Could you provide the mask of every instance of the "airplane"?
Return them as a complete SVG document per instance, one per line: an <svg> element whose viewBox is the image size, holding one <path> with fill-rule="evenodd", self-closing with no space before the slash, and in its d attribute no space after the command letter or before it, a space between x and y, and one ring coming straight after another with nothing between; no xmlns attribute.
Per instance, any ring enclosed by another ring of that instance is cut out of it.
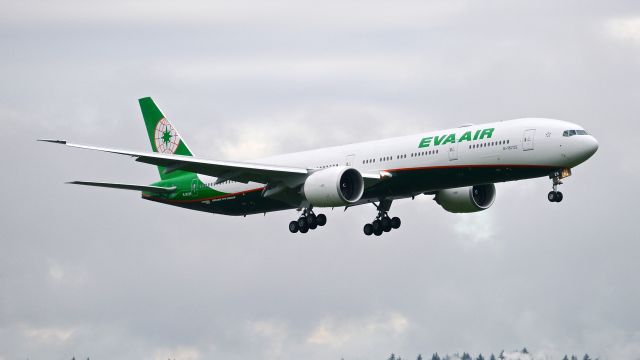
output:
<svg viewBox="0 0 640 360"><path fill-rule="evenodd" d="M379 236L401 226L399 217L389 217L392 201L431 194L444 210L454 213L482 212L492 206L496 197L495 183L549 176L553 187L547 196L549 202L562 202L563 194L557 190L563 179L571 175L571 169L589 159L598 149L598 141L579 125L564 121L541 118L525 118L478 125L469 124L450 129L273 156L249 161L214 160L194 156L182 137L150 97L138 99L153 152L131 151L70 143L64 140L41 139L37 140L79 148L130 156L139 162L158 166L160 181L147 185L72 180L72 184L141 191L142 199L210 213L240 216L292 209L297 209L299 216L288 224L291 233L304 233L326 225L327 215L314 213L316 208L350 207L372 203L377 209L377 216L363 227L364 234Z"/></svg>

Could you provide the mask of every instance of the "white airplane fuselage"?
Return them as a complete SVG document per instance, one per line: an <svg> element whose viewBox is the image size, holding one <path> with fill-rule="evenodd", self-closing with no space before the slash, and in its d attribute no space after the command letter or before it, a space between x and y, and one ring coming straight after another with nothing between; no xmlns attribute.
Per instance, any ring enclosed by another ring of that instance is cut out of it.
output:
<svg viewBox="0 0 640 360"><path fill-rule="evenodd" d="M363 173L381 173L390 175L388 179L365 191L358 204L387 199L401 199L444 189L549 176L553 171L572 168L585 161L597 151L598 143L594 137L585 133L578 136L575 131L585 132L581 126L565 121L537 118L526 118L485 124L466 126L418 134L273 156L251 161L265 164L302 167L320 170L332 167L352 167ZM242 201L242 196L263 189L264 184L256 183L225 182L215 185L216 177L197 175L204 185L228 194L240 195L230 200ZM217 210L232 215L239 215L264 212L271 210L256 203L257 199L253 199L248 207L219 206ZM489 136L481 136L485 129L493 129ZM275 206L279 209L292 208L296 206ZM574 131L573 135L567 136L569 131Z"/></svg>

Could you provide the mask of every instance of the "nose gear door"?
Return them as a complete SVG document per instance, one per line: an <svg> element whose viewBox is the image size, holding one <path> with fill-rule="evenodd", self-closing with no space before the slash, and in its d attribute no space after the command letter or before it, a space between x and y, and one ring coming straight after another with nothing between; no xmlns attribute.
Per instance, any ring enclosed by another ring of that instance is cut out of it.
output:
<svg viewBox="0 0 640 360"><path fill-rule="evenodd" d="M524 131L523 138L523 146L522 144L523 151L533 150L534 148L534 143L535 129L529 129Z"/></svg>

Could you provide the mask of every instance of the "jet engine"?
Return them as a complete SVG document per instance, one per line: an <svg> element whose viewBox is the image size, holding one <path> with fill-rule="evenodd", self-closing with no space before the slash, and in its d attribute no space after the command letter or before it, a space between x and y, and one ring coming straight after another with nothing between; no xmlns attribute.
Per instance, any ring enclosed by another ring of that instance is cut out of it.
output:
<svg viewBox="0 0 640 360"><path fill-rule="evenodd" d="M467 187L456 188L441 190L437 192L434 200L446 210L446 211L454 213L470 213L485 210L493 204L496 196L495 184L486 184Z"/></svg>
<svg viewBox="0 0 640 360"><path fill-rule="evenodd" d="M342 206L355 203L361 199L364 189L364 182L362 176L359 171L350 167L343 166L339 167L333 167L317 171L308 176L303 186L303 192L305 197L313 206L320 207L327 207Z"/></svg>

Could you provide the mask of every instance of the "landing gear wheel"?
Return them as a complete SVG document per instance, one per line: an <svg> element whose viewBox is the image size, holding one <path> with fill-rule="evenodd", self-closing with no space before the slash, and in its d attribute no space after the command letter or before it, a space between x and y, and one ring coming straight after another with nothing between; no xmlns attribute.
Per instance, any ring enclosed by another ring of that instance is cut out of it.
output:
<svg viewBox="0 0 640 360"><path fill-rule="evenodd" d="M558 190L558 186L563 184L561 180L563 178L560 176L567 176L571 175L570 169L562 169L562 172L559 170L548 176L553 180L552 187L552 191L548 193L548 200L551 202L561 202L563 199L563 194Z"/></svg>
<svg viewBox="0 0 640 360"><path fill-rule="evenodd" d="M391 231L392 227L391 220L386 216L380 220L382 225L382 228L384 232L388 232Z"/></svg>
<svg viewBox="0 0 640 360"><path fill-rule="evenodd" d="M381 234L383 230L382 228L382 224L380 220L376 220L372 222L372 227L375 235L375 233L379 230Z"/></svg>
<svg viewBox="0 0 640 360"><path fill-rule="evenodd" d="M311 229L314 229L317 225L317 218L315 214L312 213L306 216L307 224Z"/></svg>
<svg viewBox="0 0 640 360"><path fill-rule="evenodd" d="M300 209L298 209L302 211L298 219L293 221L289 224L289 228L292 233L298 232L302 233L306 233L310 230L316 229L317 227L325 225L327 220L325 215L321 214L317 215L312 211L312 206L311 206Z"/></svg>
<svg viewBox="0 0 640 360"><path fill-rule="evenodd" d="M379 204L372 203L378 211L377 215L374 220L371 224L366 224L363 229L366 235L370 235L372 233L377 236L379 236L386 232L389 232L394 229L398 229L400 227L401 223L400 219L397 217L390 218L388 212L391 205L391 200L385 199L381 199Z"/></svg>
<svg viewBox="0 0 640 360"><path fill-rule="evenodd" d="M298 222L296 221L291 221L289 224L289 231L292 233L297 233L299 230Z"/></svg>
<svg viewBox="0 0 640 360"><path fill-rule="evenodd" d="M373 234L374 232L373 225L368 223L366 225L365 223L363 230L365 235L369 236Z"/></svg>

